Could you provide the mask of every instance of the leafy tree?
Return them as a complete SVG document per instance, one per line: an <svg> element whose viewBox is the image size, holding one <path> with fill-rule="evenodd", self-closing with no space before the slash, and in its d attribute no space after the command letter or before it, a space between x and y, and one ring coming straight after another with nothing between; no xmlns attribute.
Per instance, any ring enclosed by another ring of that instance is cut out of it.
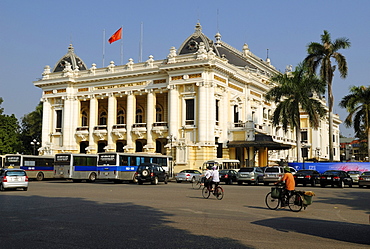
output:
<svg viewBox="0 0 370 249"><path fill-rule="evenodd" d="M21 149L21 143L19 137L19 126L18 121L14 114L10 116L8 115L3 114L4 109L0 107L0 154L10 154L19 152ZM2 104L3 100L4 99L0 98L0 105Z"/></svg>
<svg viewBox="0 0 370 249"><path fill-rule="evenodd" d="M349 113L344 122L347 127L351 127L352 124L357 136L361 136L363 132L367 135L367 141L370 141L370 87L360 86L358 87L353 85L350 89L350 94L344 96L339 105L341 108L346 108L348 113ZM367 153L370 159L370 143L366 143L368 144Z"/></svg>
<svg viewBox="0 0 370 249"><path fill-rule="evenodd" d="M333 161L333 107L334 99L332 91L332 84L334 73L336 69L336 65L332 65L332 59L337 64L340 75L342 78L346 78L348 69L346 59L338 50L342 49L346 49L350 47L349 39L345 38L339 38L334 41L331 40L331 36L328 31L324 30L324 32L321 36L321 44L316 42L311 42L308 46L307 50L308 54L304 61L312 72L316 72L319 68L320 75L322 79L326 82L328 89L329 122L329 161Z"/></svg>
<svg viewBox="0 0 370 249"><path fill-rule="evenodd" d="M36 107L36 109L32 112L23 116L21 119L21 138L23 145L25 154L33 154L34 147L30 143L35 139L39 142L41 142L42 134L42 121L43 105L41 101Z"/></svg>
<svg viewBox="0 0 370 249"><path fill-rule="evenodd" d="M325 83L313 74L309 74L307 69L304 64L299 64L293 73L289 74L281 74L272 78L272 81L278 84L267 92L265 98L269 101L274 101L277 105L273 115L273 125L282 125L285 132L289 128L293 130L295 128L296 133L297 149L298 160L301 160L301 135L300 112L301 111L308 113L310 125L314 128L318 128L320 119L325 116L326 112L325 107L319 99L313 97L313 93L322 94L325 92Z"/></svg>

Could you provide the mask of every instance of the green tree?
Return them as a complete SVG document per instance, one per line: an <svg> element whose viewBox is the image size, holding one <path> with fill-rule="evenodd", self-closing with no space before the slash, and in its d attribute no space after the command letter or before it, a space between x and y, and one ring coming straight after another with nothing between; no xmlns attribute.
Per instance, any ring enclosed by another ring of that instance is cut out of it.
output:
<svg viewBox="0 0 370 249"><path fill-rule="evenodd" d="M42 134L42 121L43 105L41 101L36 107L35 110L28 114L24 115L21 119L21 138L23 145L25 154L33 154L34 147L30 144L34 139L38 141L39 142L41 142Z"/></svg>
<svg viewBox="0 0 370 249"><path fill-rule="evenodd" d="M18 121L14 114L9 116L4 114L3 113L4 108L0 108L0 154L10 154L19 152L21 149L21 143L19 137L19 126ZM3 100L4 99L0 98L0 105L2 104Z"/></svg>
<svg viewBox="0 0 370 249"><path fill-rule="evenodd" d="M348 113L349 113L344 122L347 127L351 127L352 125L358 137L364 132L367 136L367 141L370 141L370 87L360 86L358 87L353 85L350 89L350 94L344 96L339 105L341 107L346 109ZM370 159L370 143L368 142L368 146L367 151L368 156Z"/></svg>
<svg viewBox="0 0 370 249"><path fill-rule="evenodd" d="M308 73L307 69L303 64L299 64L296 68L295 71L290 74L281 74L272 78L272 81L278 84L267 92L265 98L269 101L274 101L277 105L273 115L273 124L277 126L281 124L284 130L295 129L296 135L298 160L301 160L301 135L300 112L302 111L308 114L310 125L314 128L318 128L320 119L325 116L326 112L325 107L318 98L313 97L313 92L319 95L324 93L326 84L313 74Z"/></svg>
<svg viewBox="0 0 370 249"><path fill-rule="evenodd" d="M321 36L321 44L316 42L311 42L308 46L307 50L308 54L304 61L311 71L312 72L316 72L319 68L320 75L322 79L326 82L328 89L329 122L329 161L333 161L333 107L334 99L332 91L332 84L334 73L336 69L336 65L332 65L332 61L337 64L340 75L342 78L346 78L348 70L347 65L346 59L338 50L342 49L346 49L350 47L349 39L345 38L339 38L334 41L331 40L331 36L328 31L324 30L324 32Z"/></svg>

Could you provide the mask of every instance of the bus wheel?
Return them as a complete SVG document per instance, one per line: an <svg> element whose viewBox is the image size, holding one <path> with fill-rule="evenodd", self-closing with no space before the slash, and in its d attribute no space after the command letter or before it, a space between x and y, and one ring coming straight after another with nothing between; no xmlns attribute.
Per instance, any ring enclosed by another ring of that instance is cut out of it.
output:
<svg viewBox="0 0 370 249"><path fill-rule="evenodd" d="M89 177L88 182L95 182L96 180L96 174L95 173L91 173Z"/></svg>
<svg viewBox="0 0 370 249"><path fill-rule="evenodd" d="M42 181L44 178L44 174L41 172L39 172L36 177L37 182L38 181Z"/></svg>
<svg viewBox="0 0 370 249"><path fill-rule="evenodd" d="M136 177L135 176L134 174L132 181L133 183L137 183L138 181Z"/></svg>

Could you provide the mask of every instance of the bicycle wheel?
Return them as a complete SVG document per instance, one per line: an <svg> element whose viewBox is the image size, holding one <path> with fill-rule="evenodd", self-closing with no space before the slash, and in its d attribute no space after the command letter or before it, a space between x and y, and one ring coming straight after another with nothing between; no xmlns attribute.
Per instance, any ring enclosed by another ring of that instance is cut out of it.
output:
<svg viewBox="0 0 370 249"><path fill-rule="evenodd" d="M201 187L201 183L199 179L198 181L193 181L192 184L192 188L195 189L199 189Z"/></svg>
<svg viewBox="0 0 370 249"><path fill-rule="evenodd" d="M224 191L221 187L217 187L215 190L214 194L218 200L222 200L224 196Z"/></svg>
<svg viewBox="0 0 370 249"><path fill-rule="evenodd" d="M210 191L206 188L208 187L204 187L202 191L202 196L206 199L208 199L210 195Z"/></svg>
<svg viewBox="0 0 370 249"><path fill-rule="evenodd" d="M267 207L272 210L276 210L279 206L280 202L280 199L278 198L274 198L271 196L271 192L270 192L266 195L265 200L265 202Z"/></svg>
<svg viewBox="0 0 370 249"><path fill-rule="evenodd" d="M294 212L300 212L303 206L303 202L301 194L295 193L290 196L290 197L288 201L289 209Z"/></svg>

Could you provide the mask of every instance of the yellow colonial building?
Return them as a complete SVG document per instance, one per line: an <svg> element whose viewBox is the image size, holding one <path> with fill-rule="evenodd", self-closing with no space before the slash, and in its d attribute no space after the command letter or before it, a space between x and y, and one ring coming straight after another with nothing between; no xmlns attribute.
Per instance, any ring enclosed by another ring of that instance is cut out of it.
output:
<svg viewBox="0 0 370 249"><path fill-rule="evenodd" d="M80 153L119 152L148 152L172 155L175 163L175 172L185 168L198 168L207 160L217 158L239 159L243 165L252 165L261 166L272 165L283 159L287 161L302 161L296 157L294 131L285 132L279 127L272 126L271 117L274 110L274 104L265 101L264 95L273 85L269 77L279 73L271 63L269 59L263 60L252 53L245 43L241 52L221 40L221 35L217 33L214 41L205 36L198 22L194 32L178 48L172 47L166 59L155 60L152 55L144 62L136 63L131 59L124 65L117 66L113 61L106 67L98 69L94 63L90 68L75 54L72 45L68 48L68 53L61 58L53 68L46 66L40 80L33 83L42 89L43 112L42 143L40 154L52 154L64 152ZM324 159L327 155L327 121L323 120L321 129L310 130L303 114L302 122L307 141L311 148L320 148L318 156ZM338 152L334 157L339 160L339 118L335 115L334 144ZM309 157L318 152L311 149Z"/></svg>

